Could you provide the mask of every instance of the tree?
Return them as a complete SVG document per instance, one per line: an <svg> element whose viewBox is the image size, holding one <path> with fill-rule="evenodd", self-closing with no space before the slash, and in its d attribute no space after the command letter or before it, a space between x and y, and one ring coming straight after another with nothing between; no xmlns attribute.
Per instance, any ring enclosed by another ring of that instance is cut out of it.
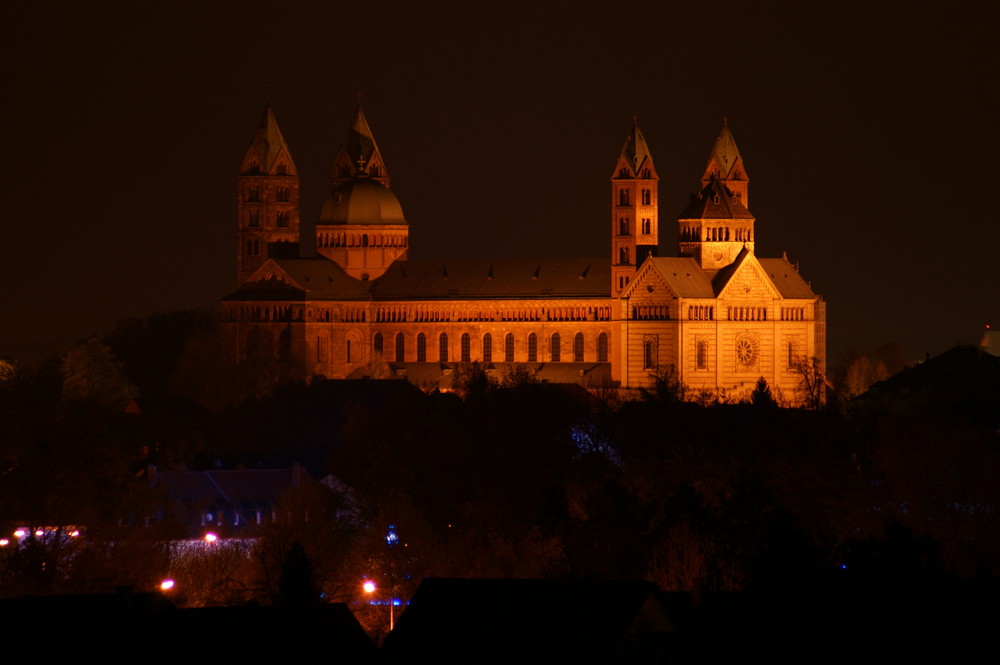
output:
<svg viewBox="0 0 1000 665"><path fill-rule="evenodd" d="M68 401L85 401L97 403L116 409L121 409L132 399L139 395L137 388L127 380L122 372L122 364L116 360L109 347L103 344L96 338L91 339L67 353L62 362L61 369L63 377L62 398Z"/></svg>
<svg viewBox="0 0 1000 665"><path fill-rule="evenodd" d="M885 364L880 360L872 360L866 355L861 355L849 364L840 387L840 395L842 399L849 400L867 391L870 386L888 378L889 374Z"/></svg>
<svg viewBox="0 0 1000 665"><path fill-rule="evenodd" d="M644 390L644 395L647 400L665 402L677 402L685 400L687 389L680 378L680 374L675 365L669 364L659 366L649 373L651 383L650 387Z"/></svg>
<svg viewBox="0 0 1000 665"><path fill-rule="evenodd" d="M817 410L826 402L826 392L829 385L818 358L812 358L799 360L793 364L791 369L799 376L799 390L800 402L806 409Z"/></svg>
<svg viewBox="0 0 1000 665"><path fill-rule="evenodd" d="M771 407L776 406L776 401L765 378L762 375L758 380L753 391L752 390L750 401L756 407Z"/></svg>

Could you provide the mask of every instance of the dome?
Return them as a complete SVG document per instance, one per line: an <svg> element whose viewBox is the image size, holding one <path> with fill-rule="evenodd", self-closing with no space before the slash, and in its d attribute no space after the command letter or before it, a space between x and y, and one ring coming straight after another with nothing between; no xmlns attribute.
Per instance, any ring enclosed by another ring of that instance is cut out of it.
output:
<svg viewBox="0 0 1000 665"><path fill-rule="evenodd" d="M399 201L390 190L375 180L367 177L356 177L342 184L331 192L324 203L318 224L337 225L407 225Z"/></svg>

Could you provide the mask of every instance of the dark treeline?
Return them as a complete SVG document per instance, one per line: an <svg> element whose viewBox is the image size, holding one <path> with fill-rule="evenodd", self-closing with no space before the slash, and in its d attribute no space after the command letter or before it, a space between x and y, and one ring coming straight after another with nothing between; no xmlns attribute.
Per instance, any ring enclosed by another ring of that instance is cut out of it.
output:
<svg viewBox="0 0 1000 665"><path fill-rule="evenodd" d="M995 419L972 419L949 407L909 414L865 402L831 403L818 410L778 409L762 384L751 403L704 406L678 400L675 385L627 399L612 387L594 390L537 383L525 374L497 378L478 365L463 368L457 393L426 392L400 381L294 383L214 412L195 405L129 415L115 401L66 391L65 382L82 371L63 360L20 372L0 387L0 515L5 531L21 525L83 525L87 531L81 540L0 551L0 595L105 590L124 585L150 589L172 568L163 542L186 535L183 523L149 486L147 469L274 468L301 462L313 479L287 491L276 509L277 520L243 533L259 538L253 554L189 562L188 604L277 603L290 596L351 600L363 576L379 577L395 596L407 597L423 577L647 579L665 590L788 590L854 583L892 588L946 584L958 578L993 578L1000 569L1000 452ZM122 345L102 361L99 345L112 349L113 335L92 346L87 357L117 368L121 376L98 384L118 400L147 391L165 396L192 354L212 346L210 324L191 316L186 346L171 340L173 371L148 347ZM150 367L145 384L121 358ZM395 547L385 541L390 529L399 536Z"/></svg>

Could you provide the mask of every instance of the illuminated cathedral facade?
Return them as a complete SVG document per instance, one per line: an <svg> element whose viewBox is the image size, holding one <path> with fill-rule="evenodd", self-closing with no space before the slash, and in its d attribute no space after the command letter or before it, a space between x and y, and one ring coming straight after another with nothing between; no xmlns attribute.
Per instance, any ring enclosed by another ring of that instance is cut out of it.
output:
<svg viewBox="0 0 1000 665"><path fill-rule="evenodd" d="M658 175L646 140L635 121L618 157L610 181L609 255L604 258L416 261L408 259L409 237L402 206L391 190L388 170L360 106L334 159L329 191L315 228L315 255L300 251L299 175L271 109L267 108L240 166L237 196L237 290L222 301L222 327L226 346L236 362L263 357L290 367L302 378L406 378L417 384L447 389L460 364L477 361L497 375L518 366L542 380L642 389L670 371L691 391L741 398L762 378L789 403L800 402L802 364L825 367L825 304L787 259L755 256L755 219L749 211L747 170L729 128L724 125L714 145L698 191L678 217L678 256L659 257Z"/></svg>

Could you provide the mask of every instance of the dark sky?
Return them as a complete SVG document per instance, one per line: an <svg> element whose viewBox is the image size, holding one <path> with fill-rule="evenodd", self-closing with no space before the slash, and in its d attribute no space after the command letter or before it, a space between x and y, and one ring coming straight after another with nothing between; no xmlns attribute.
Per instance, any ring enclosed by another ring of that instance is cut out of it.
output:
<svg viewBox="0 0 1000 665"><path fill-rule="evenodd" d="M1000 324L997 185L1000 66L997 3L871 3L629 2L588 9L581 3L314 3L218 2L23 2L4 9L1 40L5 156L0 171L0 221L3 227L0 357L58 352L86 335L107 331L119 318L214 304L235 286L235 173L268 97L302 176L304 223L318 216L335 150L349 123L358 90L411 228L411 258L608 256L609 178L633 115L637 115L660 173L661 255L676 255L676 217L695 187L725 115L751 175L750 208L755 215L758 256L787 254L828 303L830 354L898 341L912 360L978 339L985 323Z"/></svg>

